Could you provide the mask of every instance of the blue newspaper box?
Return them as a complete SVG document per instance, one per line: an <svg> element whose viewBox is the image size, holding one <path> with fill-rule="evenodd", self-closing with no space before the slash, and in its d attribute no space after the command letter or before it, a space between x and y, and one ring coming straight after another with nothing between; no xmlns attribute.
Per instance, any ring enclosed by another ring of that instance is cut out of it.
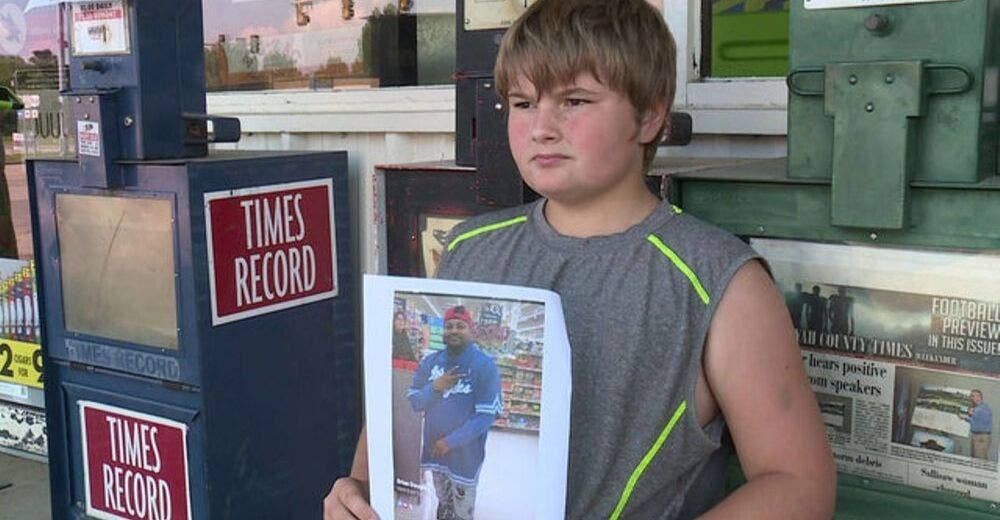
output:
<svg viewBox="0 0 1000 520"><path fill-rule="evenodd" d="M354 307L348 236L346 156L341 153L206 158L174 163L137 163L124 166L126 186L115 191L83 187L76 163L39 161L29 165L46 351L46 391L54 517L69 517L69 511L106 512L117 518L260 518L290 514L293 518L314 516L334 476L348 469L358 426ZM173 502L173 516L124 514L155 499Z"/></svg>
<svg viewBox="0 0 1000 520"><path fill-rule="evenodd" d="M348 472L359 427L355 302L351 256L346 152L298 153L208 152L208 143L237 140L239 121L205 116L201 0L107 0L70 3L63 7L70 37L70 87L62 92L73 108L78 160L40 160L27 163L39 287L53 518L173 519L218 518L320 518L322 500L336 476Z"/></svg>

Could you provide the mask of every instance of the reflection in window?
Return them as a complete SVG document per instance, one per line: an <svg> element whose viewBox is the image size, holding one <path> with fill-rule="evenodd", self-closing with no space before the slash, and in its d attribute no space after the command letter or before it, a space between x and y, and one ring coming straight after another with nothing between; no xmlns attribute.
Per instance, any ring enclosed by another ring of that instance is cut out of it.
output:
<svg viewBox="0 0 1000 520"><path fill-rule="evenodd" d="M788 69L789 43L789 0L703 0L708 5L702 10L709 16L710 23L703 24L703 41L707 42L703 60L704 76L719 77L786 76Z"/></svg>
<svg viewBox="0 0 1000 520"><path fill-rule="evenodd" d="M231 90L307 89L422 85L452 83L455 51L455 4L453 0L204 0L206 76L208 91Z"/></svg>
<svg viewBox="0 0 1000 520"><path fill-rule="evenodd" d="M58 155L72 152L71 138L66 131L64 108L58 93L61 79L58 56L59 44L59 10L57 6L35 7L25 10L31 4L39 4L26 0L0 0L0 84L12 86L25 103L25 110L16 111L0 111L0 128L4 141L16 154L43 155Z"/></svg>

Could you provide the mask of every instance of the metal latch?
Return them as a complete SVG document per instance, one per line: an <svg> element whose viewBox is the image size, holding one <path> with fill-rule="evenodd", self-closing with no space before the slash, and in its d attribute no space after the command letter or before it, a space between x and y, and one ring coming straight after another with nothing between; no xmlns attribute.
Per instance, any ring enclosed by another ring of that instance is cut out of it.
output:
<svg viewBox="0 0 1000 520"><path fill-rule="evenodd" d="M881 61L875 62L832 63L822 68L799 68L788 75L787 84L791 93L803 96L824 96L824 113L834 119L831 198L831 223L838 226L873 229L902 229L906 226L909 201L909 186L916 159L917 120L926 114L928 96L959 94L970 91L974 80L972 72L962 65L926 63L921 61Z"/></svg>

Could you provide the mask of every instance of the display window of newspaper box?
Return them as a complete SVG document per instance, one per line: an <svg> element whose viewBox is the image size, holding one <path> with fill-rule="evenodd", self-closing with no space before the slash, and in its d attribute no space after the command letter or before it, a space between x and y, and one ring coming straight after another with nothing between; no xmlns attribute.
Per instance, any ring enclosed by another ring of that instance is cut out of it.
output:
<svg viewBox="0 0 1000 520"><path fill-rule="evenodd" d="M906 249L880 246L830 244L793 240L753 239L750 244L765 258L784 297L801 348L803 365L817 398L838 470L844 475L859 478L866 486L878 482L941 492L961 503L969 500L1000 502L1000 469L998 463L1000 416L994 413L1000 402L1000 253Z"/></svg>

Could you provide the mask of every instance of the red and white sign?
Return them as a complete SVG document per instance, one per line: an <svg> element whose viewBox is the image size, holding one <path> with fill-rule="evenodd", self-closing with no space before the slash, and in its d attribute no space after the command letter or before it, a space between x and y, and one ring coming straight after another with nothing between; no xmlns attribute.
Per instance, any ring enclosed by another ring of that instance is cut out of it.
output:
<svg viewBox="0 0 1000 520"><path fill-rule="evenodd" d="M78 154L99 157L101 156L101 144L100 127L99 123L81 120L77 122L78 124L77 137L78 141L77 146Z"/></svg>
<svg viewBox="0 0 1000 520"><path fill-rule="evenodd" d="M213 326L335 297L338 292L337 282L333 190L331 178L210 193L204 194Z"/></svg>
<svg viewBox="0 0 1000 520"><path fill-rule="evenodd" d="M78 401L80 411L87 515L96 518L114 520L191 520L191 508L187 450L187 424L94 402Z"/></svg>
<svg viewBox="0 0 1000 520"><path fill-rule="evenodd" d="M74 56L102 54L126 54L131 52L129 37L128 22L124 0L99 0L97 1L83 1L70 4L72 27L71 31L73 47Z"/></svg>

